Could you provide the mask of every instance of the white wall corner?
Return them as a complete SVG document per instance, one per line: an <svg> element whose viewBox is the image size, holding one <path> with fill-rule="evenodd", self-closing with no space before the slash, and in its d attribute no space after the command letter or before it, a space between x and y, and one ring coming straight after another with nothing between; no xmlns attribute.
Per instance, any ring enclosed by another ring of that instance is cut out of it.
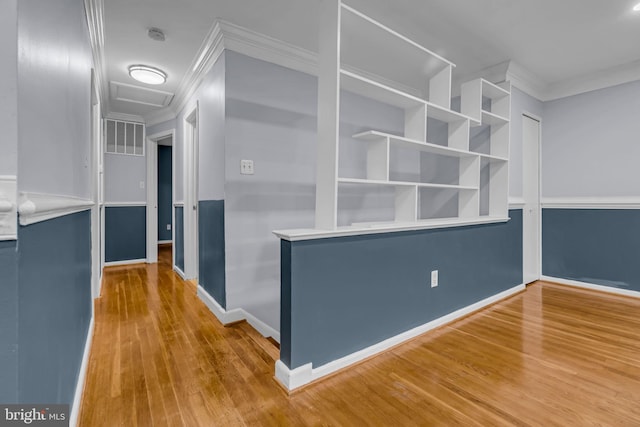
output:
<svg viewBox="0 0 640 427"><path fill-rule="evenodd" d="M309 363L291 370L280 360L277 360L275 366L275 377L286 389L290 391L309 383L312 381L312 364Z"/></svg>
<svg viewBox="0 0 640 427"><path fill-rule="evenodd" d="M47 194L24 192L19 195L18 210L20 225L24 226L51 219L91 209L95 204L92 200L66 196Z"/></svg>
<svg viewBox="0 0 640 427"><path fill-rule="evenodd" d="M0 176L0 241L5 240L17 240L17 214L18 210L17 195L17 185L16 176Z"/></svg>
<svg viewBox="0 0 640 427"><path fill-rule="evenodd" d="M93 58L93 65L95 77L95 83L100 99L101 111L107 111L108 90L106 76L106 64L104 50L104 0L84 0L86 16Z"/></svg>

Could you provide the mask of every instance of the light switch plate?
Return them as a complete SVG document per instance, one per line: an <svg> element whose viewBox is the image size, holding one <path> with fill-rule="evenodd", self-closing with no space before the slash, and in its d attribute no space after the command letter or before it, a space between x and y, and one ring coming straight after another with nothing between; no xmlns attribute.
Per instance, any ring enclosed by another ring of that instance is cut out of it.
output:
<svg viewBox="0 0 640 427"><path fill-rule="evenodd" d="M254 173L254 165L253 160L241 160L240 171L241 174L246 175L253 175Z"/></svg>

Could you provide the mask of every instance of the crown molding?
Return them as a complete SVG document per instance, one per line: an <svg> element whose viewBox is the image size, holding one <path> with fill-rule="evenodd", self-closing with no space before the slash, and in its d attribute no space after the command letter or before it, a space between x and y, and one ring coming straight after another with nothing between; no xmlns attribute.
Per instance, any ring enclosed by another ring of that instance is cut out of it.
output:
<svg viewBox="0 0 640 427"><path fill-rule="evenodd" d="M100 99L99 100L102 111L107 111L108 97L109 96L106 75L106 65L104 50L104 4L103 0L84 0L85 10L91 47L92 48L93 64L95 79L95 84Z"/></svg>
<svg viewBox="0 0 640 427"><path fill-rule="evenodd" d="M220 21L216 21L209 31L188 70L177 89L173 100L169 106L175 116L182 110L193 95L208 72L221 55L224 49L223 42L223 36Z"/></svg>
<svg viewBox="0 0 640 427"><path fill-rule="evenodd" d="M113 112L109 112L105 118L115 120L129 122L133 122L146 124L145 120L142 116L130 114Z"/></svg>
<svg viewBox="0 0 640 427"><path fill-rule="evenodd" d="M223 34L224 48L258 59L264 60L272 63L309 74L317 75L318 71L318 57L317 53L304 49L294 45L225 21L219 20L218 22Z"/></svg>
<svg viewBox="0 0 640 427"><path fill-rule="evenodd" d="M547 92L545 101L553 100L614 86L635 81L640 79L640 60L632 62L586 75L566 80L549 85Z"/></svg>

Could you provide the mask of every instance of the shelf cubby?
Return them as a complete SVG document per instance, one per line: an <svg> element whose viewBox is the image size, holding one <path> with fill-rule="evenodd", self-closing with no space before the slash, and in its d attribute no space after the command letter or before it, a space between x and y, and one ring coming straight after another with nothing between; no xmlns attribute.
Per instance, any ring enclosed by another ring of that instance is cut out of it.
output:
<svg viewBox="0 0 640 427"><path fill-rule="evenodd" d="M442 57L376 20L343 3L340 6L340 48L341 64L346 68L359 71L367 76L376 76L375 81L388 82L391 86L448 109L450 105L451 81L454 64ZM382 54L371 54L370 50L371 46L376 46Z"/></svg>

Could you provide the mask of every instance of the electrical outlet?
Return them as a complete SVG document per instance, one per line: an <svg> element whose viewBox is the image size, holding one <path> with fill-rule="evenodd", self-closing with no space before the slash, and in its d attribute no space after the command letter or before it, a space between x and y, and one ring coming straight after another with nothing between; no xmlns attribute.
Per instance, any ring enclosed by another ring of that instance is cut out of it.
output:
<svg viewBox="0 0 640 427"><path fill-rule="evenodd" d="M167 224L166 227L167 231L171 231L171 224Z"/></svg>
<svg viewBox="0 0 640 427"><path fill-rule="evenodd" d="M241 174L248 175L253 175L254 173L254 164L252 160L241 160L240 171Z"/></svg>
<svg viewBox="0 0 640 427"><path fill-rule="evenodd" d="M438 270L435 270L431 271L431 287L433 288L438 286Z"/></svg>
<svg viewBox="0 0 640 427"><path fill-rule="evenodd" d="M140 181L139 184L140 189L144 189L145 187L145 183L144 181Z"/></svg>

